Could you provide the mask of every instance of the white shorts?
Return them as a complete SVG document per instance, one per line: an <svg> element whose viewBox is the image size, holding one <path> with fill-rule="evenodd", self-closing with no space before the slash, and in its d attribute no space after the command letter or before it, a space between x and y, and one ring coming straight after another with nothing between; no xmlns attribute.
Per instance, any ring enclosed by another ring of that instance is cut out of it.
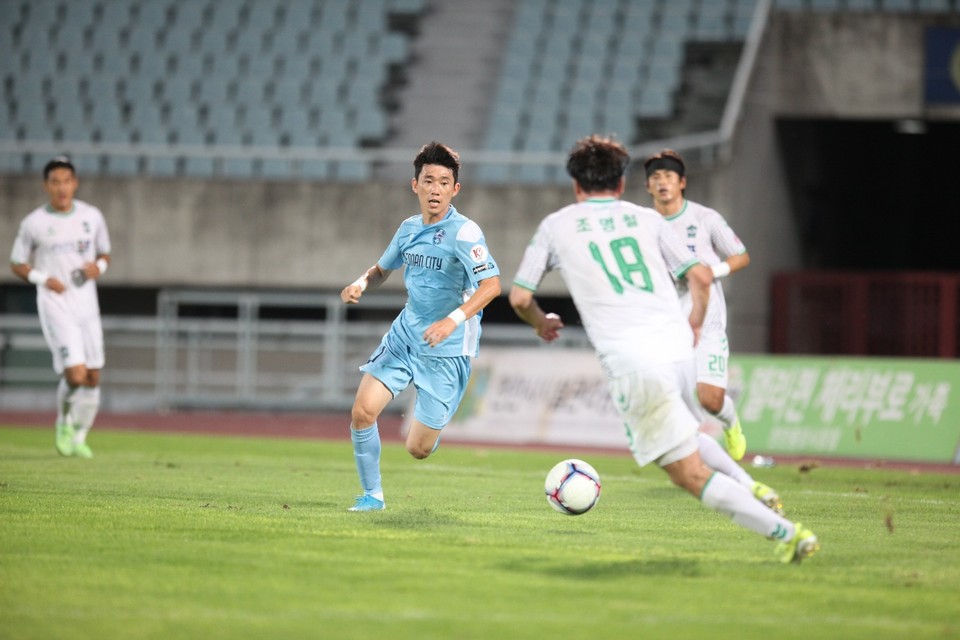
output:
<svg viewBox="0 0 960 640"><path fill-rule="evenodd" d="M42 331L53 357L53 368L57 374L62 374L65 369L84 364L88 369L102 369L105 363L104 343L101 319L97 314L78 321L62 312L48 310L40 314Z"/></svg>
<svg viewBox="0 0 960 640"><path fill-rule="evenodd" d="M671 363L611 379L609 385L613 400L625 425L631 452L640 467L656 460L661 466L683 458L697 450L695 438L701 422L696 415L694 395L695 383L695 366L693 360ZM693 441L692 449L688 441Z"/></svg>
<svg viewBox="0 0 960 640"><path fill-rule="evenodd" d="M719 331L705 331L701 336L695 351L696 363L696 382L727 389L728 381L729 344L725 332Z"/></svg>

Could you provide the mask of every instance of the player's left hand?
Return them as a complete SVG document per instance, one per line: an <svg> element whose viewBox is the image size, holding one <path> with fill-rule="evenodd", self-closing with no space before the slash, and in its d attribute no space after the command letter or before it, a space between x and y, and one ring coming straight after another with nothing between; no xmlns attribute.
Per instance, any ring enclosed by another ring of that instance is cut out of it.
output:
<svg viewBox="0 0 960 640"><path fill-rule="evenodd" d="M88 262L83 264L82 270L85 280L89 280L98 278L101 274L99 267L93 262Z"/></svg>
<svg viewBox="0 0 960 640"><path fill-rule="evenodd" d="M445 317L429 326L423 334L424 341L428 343L432 348L450 336L457 327L456 323L450 318Z"/></svg>

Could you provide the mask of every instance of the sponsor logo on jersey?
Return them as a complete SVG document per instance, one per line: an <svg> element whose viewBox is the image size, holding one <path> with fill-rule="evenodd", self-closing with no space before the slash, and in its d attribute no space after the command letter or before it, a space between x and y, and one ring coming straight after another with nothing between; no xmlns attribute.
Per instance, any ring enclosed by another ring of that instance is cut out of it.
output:
<svg viewBox="0 0 960 640"><path fill-rule="evenodd" d="M472 268L472 273L475 275L494 268L494 265L491 263L487 263L485 264L479 265Z"/></svg>
<svg viewBox="0 0 960 640"><path fill-rule="evenodd" d="M470 254L475 263L480 263L487 259L487 248L483 245L478 244L471 247Z"/></svg>
<svg viewBox="0 0 960 640"><path fill-rule="evenodd" d="M72 241L65 242L59 242L48 246L47 249L51 254L72 253L78 252L83 253L83 247L79 246L78 242ZM89 247L89 241L86 241L88 245Z"/></svg>
<svg viewBox="0 0 960 640"><path fill-rule="evenodd" d="M443 258L436 256L426 256L418 253L408 252L403 255L403 261L407 266L440 271L443 269Z"/></svg>

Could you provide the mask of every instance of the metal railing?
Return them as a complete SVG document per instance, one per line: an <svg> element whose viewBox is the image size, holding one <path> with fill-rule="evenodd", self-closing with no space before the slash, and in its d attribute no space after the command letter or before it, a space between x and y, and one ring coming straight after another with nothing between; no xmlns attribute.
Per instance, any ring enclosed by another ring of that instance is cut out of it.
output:
<svg viewBox="0 0 960 640"><path fill-rule="evenodd" d="M366 294L361 307L346 307L335 294L319 294L182 289L160 292L156 317L103 317L107 363L102 373L104 407L117 411L142 411L188 409L312 410L346 410L351 406L360 377L358 368L372 352L406 299L400 294ZM36 315L0 315L0 407L20 409L47 407L56 379ZM540 343L526 325L486 325L483 329L482 346L536 346ZM556 348L589 346L584 332L568 326ZM404 392L391 407L400 411L408 395Z"/></svg>

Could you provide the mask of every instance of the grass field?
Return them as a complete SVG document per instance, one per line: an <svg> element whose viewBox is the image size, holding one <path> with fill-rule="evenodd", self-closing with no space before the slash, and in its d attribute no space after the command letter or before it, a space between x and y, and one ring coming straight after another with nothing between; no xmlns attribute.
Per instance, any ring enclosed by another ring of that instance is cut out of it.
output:
<svg viewBox="0 0 960 640"><path fill-rule="evenodd" d="M63 459L54 454L51 429L0 427L0 639L105 638L294 638L461 639L738 638L749 639L960 638L960 475L913 474L900 471L822 467L801 473L796 466L754 470L754 476L780 489L789 514L812 527L825 545L822 552L800 566L776 563L772 543L740 529L669 484L659 469L637 469L630 457L579 453L600 471L604 485L600 505L581 517L562 516L549 507L542 494L543 477L562 454L448 446L426 461L413 461L397 444L384 446L383 465L388 510L380 513L347 513L358 486L349 442L107 432L94 433L94 460Z"/></svg>

